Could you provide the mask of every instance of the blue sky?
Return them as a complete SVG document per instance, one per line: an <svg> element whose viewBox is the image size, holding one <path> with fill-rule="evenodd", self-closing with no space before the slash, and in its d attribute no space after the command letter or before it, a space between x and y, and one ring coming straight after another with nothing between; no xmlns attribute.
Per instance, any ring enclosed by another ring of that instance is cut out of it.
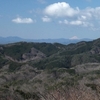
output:
<svg viewBox="0 0 100 100"><path fill-rule="evenodd" d="M75 39L80 38L78 39L84 38L88 38L95 39L100 37L100 0L0 0L0 36L5 37L12 36L16 36L24 38L33 39L45 39L52 38L50 39L64 38L68 38Z"/></svg>

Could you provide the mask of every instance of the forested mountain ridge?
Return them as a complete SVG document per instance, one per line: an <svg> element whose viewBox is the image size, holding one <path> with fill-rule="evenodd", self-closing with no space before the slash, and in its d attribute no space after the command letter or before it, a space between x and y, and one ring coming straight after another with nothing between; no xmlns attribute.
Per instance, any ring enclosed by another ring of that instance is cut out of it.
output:
<svg viewBox="0 0 100 100"><path fill-rule="evenodd" d="M44 60L40 62L42 62L46 60L49 60L50 58L49 64L52 59L57 60L66 60L65 63L67 60L71 60L69 61L71 65L68 67L76 66L74 65L85 63L92 62L99 62L100 46L100 39L98 39L93 41L87 42L84 41L74 44L65 45L57 43L52 44L50 43L32 43L22 42L11 44L4 45L0 45L0 53L1 57L6 59L7 61L7 59L12 60L16 62L25 62L33 60L35 61L36 58L36 61L40 59L42 59ZM75 64L74 63L75 61Z"/></svg>
<svg viewBox="0 0 100 100"><path fill-rule="evenodd" d="M89 42L82 41L74 44L74 43L67 45L65 45L57 43L36 43L30 42L32 43L22 42L14 43L10 44L0 45L0 96L1 100L53 100L74 100L72 99L77 100L79 97L79 100L99 100L100 84L99 85L100 75L100 39L96 39L98 40L89 41Z"/></svg>

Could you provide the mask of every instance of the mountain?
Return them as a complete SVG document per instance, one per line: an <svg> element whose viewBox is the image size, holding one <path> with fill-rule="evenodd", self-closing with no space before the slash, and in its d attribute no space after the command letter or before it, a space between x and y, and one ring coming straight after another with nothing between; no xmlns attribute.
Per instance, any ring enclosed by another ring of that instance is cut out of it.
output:
<svg viewBox="0 0 100 100"><path fill-rule="evenodd" d="M97 40L89 41L82 41L77 43L73 43L66 45L58 43L46 43L26 42L21 42L6 44L1 44L0 47L0 100L99 100L100 96L100 39L95 39Z"/></svg>
<svg viewBox="0 0 100 100"><path fill-rule="evenodd" d="M0 44L5 44L19 42L23 42L21 41L28 42L38 42L42 43L40 42L53 43L58 43L65 44L76 43L80 41L89 41L92 39L84 39L86 38L82 39L66 39L62 38L56 39L25 39L18 37L0 37Z"/></svg>
<svg viewBox="0 0 100 100"><path fill-rule="evenodd" d="M0 44L5 44L17 42L25 40L19 37L0 37Z"/></svg>

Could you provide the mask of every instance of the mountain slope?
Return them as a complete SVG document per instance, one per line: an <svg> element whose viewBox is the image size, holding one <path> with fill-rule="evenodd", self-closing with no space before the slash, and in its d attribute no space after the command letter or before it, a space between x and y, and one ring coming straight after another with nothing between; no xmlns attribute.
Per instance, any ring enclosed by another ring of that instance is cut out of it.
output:
<svg viewBox="0 0 100 100"><path fill-rule="evenodd" d="M78 43L74 44L64 45L57 43L52 43L54 44L48 43L33 43L21 42L3 45L0 45L0 100L78 100L99 100L100 96L100 39L99 39L92 41L88 42L82 41Z"/></svg>
<svg viewBox="0 0 100 100"><path fill-rule="evenodd" d="M37 67L43 66L45 68L51 68L51 66L55 68L56 67L62 67L69 68L78 65L78 64L94 62L100 62L100 44L100 39L98 39L93 41L87 42L83 41L75 44L64 45L57 43L52 44L50 43L32 43L22 42L11 44L5 45L1 45L0 48L1 48L0 50L1 58L7 59L15 62L22 62L33 61L29 63L34 65ZM41 60L42 59L44 60Z"/></svg>

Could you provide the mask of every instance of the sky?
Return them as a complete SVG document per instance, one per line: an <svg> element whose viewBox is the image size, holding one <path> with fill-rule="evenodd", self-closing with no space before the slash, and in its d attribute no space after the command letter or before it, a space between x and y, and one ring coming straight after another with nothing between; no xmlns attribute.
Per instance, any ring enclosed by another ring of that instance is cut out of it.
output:
<svg viewBox="0 0 100 100"><path fill-rule="evenodd" d="M3 37L16 36L27 39L56 39L60 38L71 39L79 39L86 38L93 39L100 38L100 0L0 0L0 36Z"/></svg>

